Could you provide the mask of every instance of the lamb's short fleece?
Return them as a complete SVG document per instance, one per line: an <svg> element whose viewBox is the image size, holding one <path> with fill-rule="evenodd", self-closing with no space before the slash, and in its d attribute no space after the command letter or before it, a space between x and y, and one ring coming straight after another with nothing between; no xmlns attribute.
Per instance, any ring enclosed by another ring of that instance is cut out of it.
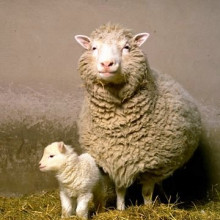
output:
<svg viewBox="0 0 220 220"><path fill-rule="evenodd" d="M98 211L102 209L105 203L105 196L104 183L100 172L93 158L87 153L81 154L79 157L74 151L74 149L67 145L62 142L54 142L46 147L42 158L40 162L40 171L55 171L60 187L60 196L62 208L62 217L69 217L74 214L87 220L88 216L89 203L93 198L93 200Z"/></svg>

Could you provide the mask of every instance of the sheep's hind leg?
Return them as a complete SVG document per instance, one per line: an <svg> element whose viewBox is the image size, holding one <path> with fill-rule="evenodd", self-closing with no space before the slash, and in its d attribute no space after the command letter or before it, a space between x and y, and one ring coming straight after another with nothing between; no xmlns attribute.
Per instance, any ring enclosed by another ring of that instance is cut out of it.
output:
<svg viewBox="0 0 220 220"><path fill-rule="evenodd" d="M126 188L118 188L116 187L117 202L117 209L120 210L125 210L125 200Z"/></svg>
<svg viewBox="0 0 220 220"><path fill-rule="evenodd" d="M152 182L144 182L142 186L142 194L144 201L145 206L147 204L151 204L152 202L152 198L154 189L154 185L156 185Z"/></svg>

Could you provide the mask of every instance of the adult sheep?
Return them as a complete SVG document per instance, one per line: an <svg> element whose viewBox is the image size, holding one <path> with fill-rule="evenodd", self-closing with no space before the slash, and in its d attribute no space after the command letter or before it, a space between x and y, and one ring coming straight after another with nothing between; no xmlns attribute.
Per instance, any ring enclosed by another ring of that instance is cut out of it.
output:
<svg viewBox="0 0 220 220"><path fill-rule="evenodd" d="M79 35L75 36L76 41L86 49L79 61L79 70L86 89L85 99L78 124L79 128L80 144L86 150L94 157L96 161L113 180L116 186L117 202L117 208L122 210L125 208L124 199L126 190L135 180L139 180L142 184L142 194L145 204L151 201L155 183L159 182L167 177L189 160L198 145L201 128L201 124L200 115L192 99L182 87L167 75L157 73L150 68L147 61L140 47L150 35L147 33L141 33L134 36L130 30L122 28L120 25L106 24L92 32L91 36Z"/></svg>

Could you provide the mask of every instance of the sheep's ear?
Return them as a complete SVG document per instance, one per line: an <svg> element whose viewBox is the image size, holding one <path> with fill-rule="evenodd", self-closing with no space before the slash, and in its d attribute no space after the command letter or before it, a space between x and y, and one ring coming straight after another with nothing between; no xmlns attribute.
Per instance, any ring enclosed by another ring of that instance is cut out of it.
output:
<svg viewBox="0 0 220 220"><path fill-rule="evenodd" d="M65 145L64 142L59 142L58 144L58 148L60 152L61 153L65 153L66 151Z"/></svg>
<svg viewBox="0 0 220 220"><path fill-rule="evenodd" d="M134 38L133 38L136 43L139 47L147 40L150 35L149 33L140 33L136 35L135 34Z"/></svg>
<svg viewBox="0 0 220 220"><path fill-rule="evenodd" d="M89 50L91 42L90 38L84 35L76 35L75 38L76 41L84 48L88 50Z"/></svg>

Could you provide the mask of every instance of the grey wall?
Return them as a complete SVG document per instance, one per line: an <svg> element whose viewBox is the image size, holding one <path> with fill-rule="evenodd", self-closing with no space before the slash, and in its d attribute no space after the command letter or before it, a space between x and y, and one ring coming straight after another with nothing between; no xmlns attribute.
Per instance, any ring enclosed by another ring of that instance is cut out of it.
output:
<svg viewBox="0 0 220 220"><path fill-rule="evenodd" d="M187 165L183 174L178 173L177 178L171 179L172 186L184 180L184 185L194 185L192 191L199 185L204 185L205 190L208 183L216 185L220 180L220 97L220 46L219 42L220 36L220 1L216 0L184 0L141 0L137 1L127 0L84 0L80 1L68 0L61 1L57 0L0 0L0 151L0 194L17 194L28 193L56 187L56 183L50 175L40 173L37 168L44 146L53 141L62 140L77 147L77 135L75 129L75 122L80 105L82 94L81 84L77 70L77 62L82 50L74 41L74 34L89 34L93 29L106 22L110 21L120 23L126 27L133 29L134 33L143 32L149 32L151 36L143 48L148 57L151 67L171 75L185 87L197 101L203 116L204 132L200 147L194 159Z"/></svg>

